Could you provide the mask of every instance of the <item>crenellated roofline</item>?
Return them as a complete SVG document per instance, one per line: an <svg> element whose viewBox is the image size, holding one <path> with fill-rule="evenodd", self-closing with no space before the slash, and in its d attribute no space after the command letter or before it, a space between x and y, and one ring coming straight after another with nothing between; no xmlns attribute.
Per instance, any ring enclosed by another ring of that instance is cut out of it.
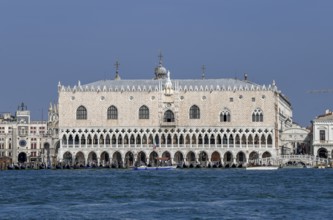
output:
<svg viewBox="0 0 333 220"><path fill-rule="evenodd" d="M162 80L103 80L88 84L82 85L79 80L78 84L72 87L62 85L59 81L58 87L58 91L65 92L133 92L156 92L161 91L164 89L168 79ZM219 91L272 91L280 93L276 86L274 80L272 84L267 85L260 85L247 81L240 80L236 79L218 79L196 80L171 80L172 84L172 90L181 92L204 91L210 91L208 92Z"/></svg>

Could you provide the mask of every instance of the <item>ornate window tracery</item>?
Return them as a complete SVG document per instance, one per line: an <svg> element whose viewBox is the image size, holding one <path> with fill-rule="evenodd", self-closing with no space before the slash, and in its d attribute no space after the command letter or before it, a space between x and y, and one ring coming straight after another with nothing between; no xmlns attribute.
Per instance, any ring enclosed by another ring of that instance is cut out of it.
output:
<svg viewBox="0 0 333 220"><path fill-rule="evenodd" d="M116 107L112 105L112 106L109 107L107 111L107 119L116 119L114 120L118 119L118 111Z"/></svg>
<svg viewBox="0 0 333 220"><path fill-rule="evenodd" d="M167 110L164 114L164 122L174 122L175 121L174 114L171 110Z"/></svg>
<svg viewBox="0 0 333 220"><path fill-rule="evenodd" d="M76 119L79 120L86 120L87 118L87 109L83 106L79 106L76 112Z"/></svg>
<svg viewBox="0 0 333 220"><path fill-rule="evenodd" d="M263 122L263 113L261 109L257 108L257 110L256 108L252 114L252 122Z"/></svg>
<svg viewBox="0 0 333 220"><path fill-rule="evenodd" d="M231 120L231 115L229 110L227 109L225 109L221 112L220 117L220 122L230 122Z"/></svg>
<svg viewBox="0 0 333 220"><path fill-rule="evenodd" d="M194 105L190 108L189 117L190 115L190 119L200 119L200 110L198 106Z"/></svg>
<svg viewBox="0 0 333 220"><path fill-rule="evenodd" d="M149 110L147 106L144 105L140 107L139 112L139 119L149 119Z"/></svg>

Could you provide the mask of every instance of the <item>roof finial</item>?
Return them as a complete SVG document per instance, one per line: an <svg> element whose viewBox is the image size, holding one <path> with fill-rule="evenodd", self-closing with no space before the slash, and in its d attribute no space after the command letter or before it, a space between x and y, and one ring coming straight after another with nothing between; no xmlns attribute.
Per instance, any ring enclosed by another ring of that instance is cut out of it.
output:
<svg viewBox="0 0 333 220"><path fill-rule="evenodd" d="M121 79L119 75L119 71L118 73L120 64L118 60L116 60L116 63L114 65L116 69L116 73L115 80L120 80Z"/></svg>
<svg viewBox="0 0 333 220"><path fill-rule="evenodd" d="M205 72L206 68L205 65L202 65L202 79L205 79Z"/></svg>
<svg viewBox="0 0 333 220"><path fill-rule="evenodd" d="M160 51L160 52L158 56L159 60L159 64L162 65L162 61L163 57L161 50Z"/></svg>

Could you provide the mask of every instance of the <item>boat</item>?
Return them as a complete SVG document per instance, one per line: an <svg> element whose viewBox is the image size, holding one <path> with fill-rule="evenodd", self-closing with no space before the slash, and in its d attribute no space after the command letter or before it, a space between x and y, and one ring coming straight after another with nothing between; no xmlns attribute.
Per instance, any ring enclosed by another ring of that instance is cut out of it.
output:
<svg viewBox="0 0 333 220"><path fill-rule="evenodd" d="M133 167L133 170L169 170L176 169L177 167L176 165L172 166L164 166L150 167L143 165L144 166Z"/></svg>
<svg viewBox="0 0 333 220"><path fill-rule="evenodd" d="M319 169L325 169L326 168L325 165L321 165L321 164L316 167Z"/></svg>
<svg viewBox="0 0 333 220"><path fill-rule="evenodd" d="M305 165L299 164L295 164L297 165L285 165L281 167L285 169L287 168L288 169L297 169L302 168L300 169L307 168Z"/></svg>
<svg viewBox="0 0 333 220"><path fill-rule="evenodd" d="M277 166L249 166L251 167L246 167L246 170L276 170L280 168Z"/></svg>

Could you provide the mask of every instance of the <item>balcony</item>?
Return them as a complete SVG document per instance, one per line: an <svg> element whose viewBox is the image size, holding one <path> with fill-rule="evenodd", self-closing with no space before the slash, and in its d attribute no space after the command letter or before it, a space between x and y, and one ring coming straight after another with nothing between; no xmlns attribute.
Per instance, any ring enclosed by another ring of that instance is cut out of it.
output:
<svg viewBox="0 0 333 220"><path fill-rule="evenodd" d="M160 122L160 126L163 127L176 127L176 122L166 122L162 121L164 122Z"/></svg>

